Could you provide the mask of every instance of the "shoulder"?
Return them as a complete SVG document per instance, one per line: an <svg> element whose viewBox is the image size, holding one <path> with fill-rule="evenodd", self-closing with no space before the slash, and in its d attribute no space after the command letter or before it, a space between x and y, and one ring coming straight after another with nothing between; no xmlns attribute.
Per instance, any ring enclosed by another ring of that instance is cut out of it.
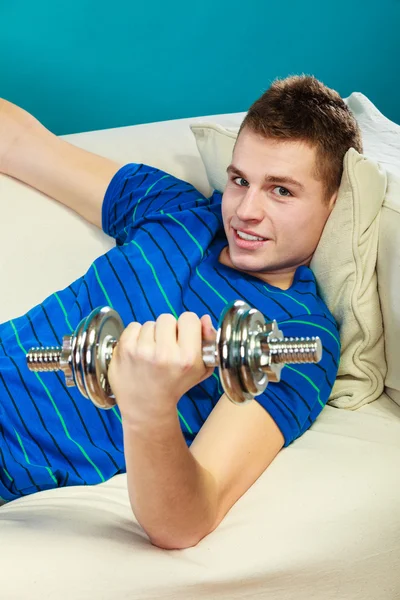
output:
<svg viewBox="0 0 400 600"><path fill-rule="evenodd" d="M323 356L319 366L315 371L325 368L334 376L338 368L341 347L339 329L337 322L318 292L318 286L313 272L306 265L297 269L292 286L287 290L275 295L285 308L286 314L276 319L279 327L285 337L302 338L320 337L323 348ZM310 365L305 370L312 369Z"/></svg>
<svg viewBox="0 0 400 600"><path fill-rule="evenodd" d="M334 363L338 363L340 355L340 337L338 324L326 304L323 300L319 293L318 286L315 276L311 269L305 266L301 266L296 271L292 286L286 293L287 307L290 305L291 315L286 318L279 320L279 325L287 337L309 337L316 336L320 337L324 347L331 353Z"/></svg>
<svg viewBox="0 0 400 600"><path fill-rule="evenodd" d="M292 285L288 290L276 290L285 304L286 308L290 308L291 317L312 315L315 317L321 317L328 320L333 324L334 328L337 328L337 324L332 314L319 293L318 285L314 274L310 268L306 266L300 266L296 271Z"/></svg>

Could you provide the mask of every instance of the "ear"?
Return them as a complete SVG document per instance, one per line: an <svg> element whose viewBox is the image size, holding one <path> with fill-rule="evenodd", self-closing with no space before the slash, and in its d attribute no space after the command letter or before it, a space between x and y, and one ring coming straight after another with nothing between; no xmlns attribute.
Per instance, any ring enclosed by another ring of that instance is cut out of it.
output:
<svg viewBox="0 0 400 600"><path fill-rule="evenodd" d="M337 199L339 191L339 189L337 189L332 195L328 203L328 208L329 214L331 213L333 209Z"/></svg>

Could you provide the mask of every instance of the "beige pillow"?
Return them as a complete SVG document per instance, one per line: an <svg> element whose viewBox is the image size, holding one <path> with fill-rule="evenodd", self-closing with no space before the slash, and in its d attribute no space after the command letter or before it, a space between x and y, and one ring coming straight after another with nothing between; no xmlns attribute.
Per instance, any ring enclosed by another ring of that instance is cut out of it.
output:
<svg viewBox="0 0 400 600"><path fill-rule="evenodd" d="M238 129L228 129L222 126L214 124L192 124L190 127L195 137L198 149L206 170L208 180L211 187L216 190L223 192L228 179L226 169L231 162L234 145L237 139Z"/></svg>
<svg viewBox="0 0 400 600"><path fill-rule="evenodd" d="M398 176L388 170L388 183L385 198L381 213L377 268L378 276L378 286L385 333L385 349L388 371L385 379L386 391L390 396L394 400L400 405L400 371L399 367L400 361L400 175Z"/></svg>
<svg viewBox="0 0 400 600"><path fill-rule="evenodd" d="M339 325L342 346L341 359L337 378L332 391L329 402L336 407L355 409L378 398L382 394L387 369L385 357L382 317L377 286L376 268L380 211L386 193L386 173L376 164L353 149L345 154L343 175L336 205L328 220L310 266L316 276L320 293ZM227 130L220 126L205 123L191 127L211 185L215 189L223 192L227 179L226 168L231 161L237 131Z"/></svg>

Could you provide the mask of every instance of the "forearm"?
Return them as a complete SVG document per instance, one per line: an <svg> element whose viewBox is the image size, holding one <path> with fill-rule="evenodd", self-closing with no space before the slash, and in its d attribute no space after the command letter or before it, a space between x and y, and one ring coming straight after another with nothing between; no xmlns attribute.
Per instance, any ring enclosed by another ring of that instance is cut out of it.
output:
<svg viewBox="0 0 400 600"><path fill-rule="evenodd" d="M101 228L101 206L108 184L120 165L111 160L86 151L66 142L52 133L30 114L13 104L0 99L0 171L26 183L67 206L82 216L87 220Z"/></svg>
<svg viewBox="0 0 400 600"><path fill-rule="evenodd" d="M125 454L127 469L129 496L134 514L143 528L149 536L153 544L168 549L189 547L194 545L214 528L217 512L217 492L215 480L209 472L202 468L189 451L180 428L178 417L175 410L169 417L162 422L155 420L149 424L128 424L123 421Z"/></svg>

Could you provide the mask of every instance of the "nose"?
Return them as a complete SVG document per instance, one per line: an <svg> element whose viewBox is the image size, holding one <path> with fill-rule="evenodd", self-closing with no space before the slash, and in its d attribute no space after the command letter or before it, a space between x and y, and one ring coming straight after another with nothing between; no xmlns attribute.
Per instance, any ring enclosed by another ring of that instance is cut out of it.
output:
<svg viewBox="0 0 400 600"><path fill-rule="evenodd" d="M261 221L264 216L264 209L260 192L254 189L247 188L246 194L244 195L237 208L236 213L238 218L242 221Z"/></svg>

